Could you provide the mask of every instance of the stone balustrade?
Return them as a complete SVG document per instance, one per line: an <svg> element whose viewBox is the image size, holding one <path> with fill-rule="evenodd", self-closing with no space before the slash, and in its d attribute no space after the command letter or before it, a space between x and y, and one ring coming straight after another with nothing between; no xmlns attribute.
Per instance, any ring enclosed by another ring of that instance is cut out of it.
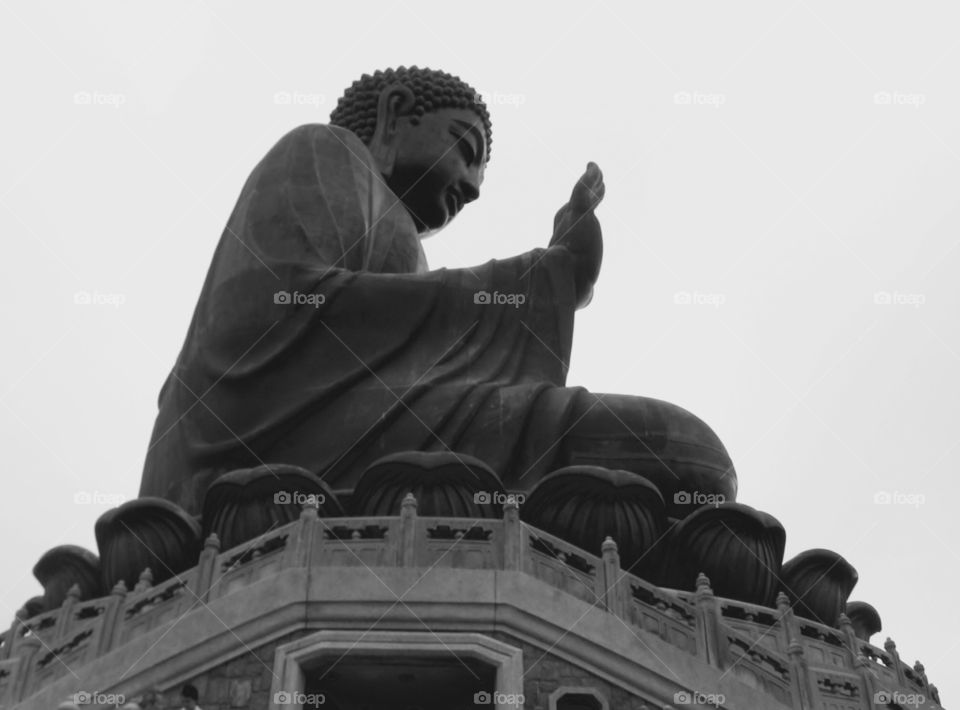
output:
<svg viewBox="0 0 960 710"><path fill-rule="evenodd" d="M919 664L913 668L902 662L892 641L882 650L856 637L846 616L837 629L798 617L783 593L774 609L717 597L702 574L693 593L660 588L621 569L616 543L608 538L598 557L520 521L516 502L507 503L501 520L425 517L417 515L416 502L408 495L399 516L319 518L309 505L296 521L223 552L215 535L208 537L195 567L156 586L147 570L132 591L119 582L107 597L80 602L77 593L68 594L61 608L29 619L16 619L0 640L0 706L10 706L60 677L148 631L170 623L202 605L270 577L287 568L386 567L444 568L521 571L622 619L632 627L652 635L793 708L873 708L875 699L885 693L924 698L920 707L935 708L939 700Z"/></svg>

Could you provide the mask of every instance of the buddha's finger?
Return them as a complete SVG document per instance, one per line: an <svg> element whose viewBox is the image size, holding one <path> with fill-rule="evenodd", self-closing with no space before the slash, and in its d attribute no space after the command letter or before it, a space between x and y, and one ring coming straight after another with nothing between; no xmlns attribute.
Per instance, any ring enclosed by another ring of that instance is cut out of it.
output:
<svg viewBox="0 0 960 710"><path fill-rule="evenodd" d="M605 194L605 182L601 181L596 191L598 196L598 202L604 198Z"/></svg>
<svg viewBox="0 0 960 710"><path fill-rule="evenodd" d="M594 185L586 179L587 175L586 173L580 179L575 186L572 194L570 203L572 208L578 212L583 212L592 207L594 203L594 197L595 192Z"/></svg>
<svg viewBox="0 0 960 710"><path fill-rule="evenodd" d="M568 212L568 205L564 204L557 212L555 215L553 224L555 232Z"/></svg>
<svg viewBox="0 0 960 710"><path fill-rule="evenodd" d="M587 179L588 183L596 189L599 185L603 183L603 174L599 167L596 163L589 162L584 177Z"/></svg>
<svg viewBox="0 0 960 710"><path fill-rule="evenodd" d="M571 197L570 204L572 211L576 214L581 214L591 208L591 192L588 186L581 182L577 184Z"/></svg>
<svg viewBox="0 0 960 710"><path fill-rule="evenodd" d="M587 171L584 174L585 181L592 193L598 194L602 191L604 184L603 173L595 163L589 163Z"/></svg>
<svg viewBox="0 0 960 710"><path fill-rule="evenodd" d="M605 184L602 180L599 182L586 187L589 203L589 209L592 209L599 205L603 198L605 193Z"/></svg>

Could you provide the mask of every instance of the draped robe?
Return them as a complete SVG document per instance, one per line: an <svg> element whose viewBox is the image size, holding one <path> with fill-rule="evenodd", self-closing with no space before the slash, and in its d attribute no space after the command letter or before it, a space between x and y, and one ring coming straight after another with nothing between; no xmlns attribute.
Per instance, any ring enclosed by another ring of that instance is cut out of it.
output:
<svg viewBox="0 0 960 710"><path fill-rule="evenodd" d="M521 477L530 484L551 469L553 448L568 427L579 388L564 387L571 349L575 301L573 256L563 247L540 249L473 268L428 270L414 222L380 175L366 146L350 130L312 123L292 130L269 151L247 180L218 245L178 359L159 395L159 411L146 459L140 493L169 499L197 514L206 488L222 472L263 463L292 463L318 473L337 492L349 491L368 464L387 454L405 450L452 451L473 455L490 465L510 488Z"/></svg>

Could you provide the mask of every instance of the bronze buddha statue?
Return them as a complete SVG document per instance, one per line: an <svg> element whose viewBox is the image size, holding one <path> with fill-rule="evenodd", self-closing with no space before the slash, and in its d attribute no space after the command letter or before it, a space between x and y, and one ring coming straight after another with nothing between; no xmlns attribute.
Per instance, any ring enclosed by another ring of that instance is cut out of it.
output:
<svg viewBox="0 0 960 710"><path fill-rule="evenodd" d="M267 154L248 177L218 245L181 352L161 392L158 415L144 469L140 495L167 498L195 515L211 482L225 472L273 462L296 465L318 474L335 492L350 494L359 476L374 460L402 451L449 451L483 460L501 477L505 490L525 491L554 470L579 463L643 475L661 491L671 517L682 518L695 507L681 505L684 491L736 500L736 474L723 444L705 423L679 406L640 396L599 394L566 385L575 311L588 303L602 259L601 229L594 212L605 194L602 172L591 162L556 216L548 247L465 269L428 269L420 239L442 228L479 196L491 145L491 122L485 105L465 82L441 71L403 67L363 76L345 92L327 125L307 124L288 132Z"/></svg>

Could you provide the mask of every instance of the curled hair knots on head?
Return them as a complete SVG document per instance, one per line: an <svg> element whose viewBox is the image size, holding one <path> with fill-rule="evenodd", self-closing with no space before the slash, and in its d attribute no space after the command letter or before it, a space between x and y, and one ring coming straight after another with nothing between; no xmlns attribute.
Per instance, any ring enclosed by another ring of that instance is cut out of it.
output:
<svg viewBox="0 0 960 710"><path fill-rule="evenodd" d="M372 75L365 74L345 91L330 117L330 123L351 130L367 145L371 141L375 131L379 96L386 87L394 83L400 83L409 88L413 95L412 120L416 125L425 113L448 108L474 110L482 119L487 145L487 162L492 144L492 128L488 109L478 93L458 77L442 71L413 66L408 68L402 66L395 69L376 70Z"/></svg>

